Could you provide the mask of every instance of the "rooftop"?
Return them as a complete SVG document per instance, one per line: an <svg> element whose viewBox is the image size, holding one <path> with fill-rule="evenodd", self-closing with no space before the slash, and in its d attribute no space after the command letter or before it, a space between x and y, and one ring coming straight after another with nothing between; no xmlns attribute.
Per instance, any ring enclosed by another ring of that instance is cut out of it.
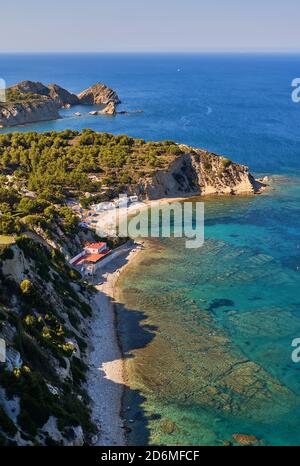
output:
<svg viewBox="0 0 300 466"><path fill-rule="evenodd" d="M111 251L109 251L107 250L102 253L96 254L91 254L87 256L84 257L85 262L96 263L99 261Z"/></svg>
<svg viewBox="0 0 300 466"><path fill-rule="evenodd" d="M73 265L78 266L86 263L90 263L94 264L98 262L111 252L110 250L106 250L101 253L93 254L88 254L81 257L75 261Z"/></svg>
<svg viewBox="0 0 300 466"><path fill-rule="evenodd" d="M107 243L105 242L97 242L95 243L90 243L85 245L85 248L96 249L100 249L107 246Z"/></svg>

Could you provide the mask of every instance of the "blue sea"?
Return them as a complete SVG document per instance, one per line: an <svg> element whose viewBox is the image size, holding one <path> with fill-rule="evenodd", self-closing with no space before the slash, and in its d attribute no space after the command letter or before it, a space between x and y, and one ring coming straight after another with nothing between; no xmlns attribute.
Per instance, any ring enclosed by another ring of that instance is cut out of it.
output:
<svg viewBox="0 0 300 466"><path fill-rule="evenodd" d="M38 80L46 84L54 82L76 93L99 81L105 83L117 91L122 101L121 110L141 110L145 112L113 117L93 117L86 113L80 118L73 116L76 109L61 112L64 119L52 122L34 124L20 130L33 131L88 128L120 134L128 134L150 140L168 139L205 148L231 157L235 160L250 165L253 170L284 172L291 172L300 167L299 147L300 137L300 104L293 103L291 97L291 81L300 74L300 55L229 55L207 54L163 55L116 54L48 55L0 55L0 76L9 86L23 79Z"/></svg>
<svg viewBox="0 0 300 466"><path fill-rule="evenodd" d="M93 117L81 106L82 117L74 117L75 108L62 111L62 119L13 129L10 131L36 131L91 128L95 130L140 137L149 140L169 139L208 149L250 166L251 172L270 175L271 189L259 196L205 198L205 240L203 248L187 250L183 239L148 239L146 248L121 278L118 300L118 325L129 377L124 399L124 414L130 427L129 440L130 444L220 445L224 442L236 443L236 434L254 435L260 445L300 445L300 365L291 361L292 339L300 337L300 184L300 105L291 102L292 80L300 75L300 55L236 55L224 54L120 55L116 54L74 55L0 55L0 75L10 85L24 79L38 80L46 83L55 82L76 93L100 80L117 91L122 101L120 110L144 110L114 117Z"/></svg>

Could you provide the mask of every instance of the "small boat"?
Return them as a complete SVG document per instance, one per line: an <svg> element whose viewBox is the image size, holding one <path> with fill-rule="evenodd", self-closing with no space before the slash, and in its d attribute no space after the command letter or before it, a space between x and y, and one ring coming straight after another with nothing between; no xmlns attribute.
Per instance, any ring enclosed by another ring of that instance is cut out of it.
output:
<svg viewBox="0 0 300 466"><path fill-rule="evenodd" d="M81 113L79 112L75 112L74 115L79 117L80 115L81 117Z"/></svg>

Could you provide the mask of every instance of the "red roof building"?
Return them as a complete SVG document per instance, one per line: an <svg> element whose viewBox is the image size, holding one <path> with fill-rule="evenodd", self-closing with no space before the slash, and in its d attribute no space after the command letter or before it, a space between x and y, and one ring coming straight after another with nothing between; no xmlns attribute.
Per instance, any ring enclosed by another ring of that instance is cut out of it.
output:
<svg viewBox="0 0 300 466"><path fill-rule="evenodd" d="M84 249L87 253L92 254L99 254L107 250L108 249L107 244L106 242L98 242L96 243L90 243L86 245Z"/></svg>
<svg viewBox="0 0 300 466"><path fill-rule="evenodd" d="M105 257L105 256L111 251L107 250L102 253L96 254L92 254L85 257L85 261L88 262L92 263L96 263Z"/></svg>
<svg viewBox="0 0 300 466"><path fill-rule="evenodd" d="M94 249L102 249L103 247L107 247L107 243L105 242L98 242L94 243L90 243L86 245L86 247Z"/></svg>
<svg viewBox="0 0 300 466"><path fill-rule="evenodd" d="M82 265L87 263L91 263L93 264L97 263L110 253L110 250L108 249L101 253L97 253L89 254L84 255L76 260L73 264L73 265L77 266Z"/></svg>

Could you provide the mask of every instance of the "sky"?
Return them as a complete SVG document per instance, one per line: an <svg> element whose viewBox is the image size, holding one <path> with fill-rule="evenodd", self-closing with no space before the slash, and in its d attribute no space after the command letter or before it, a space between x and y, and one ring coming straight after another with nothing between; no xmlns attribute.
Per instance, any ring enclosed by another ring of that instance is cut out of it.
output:
<svg viewBox="0 0 300 466"><path fill-rule="evenodd" d="M243 51L287 51L300 50L300 0L53 0L49 1L33 0L0 0L1 25L0 30L0 52L150 52Z"/></svg>

